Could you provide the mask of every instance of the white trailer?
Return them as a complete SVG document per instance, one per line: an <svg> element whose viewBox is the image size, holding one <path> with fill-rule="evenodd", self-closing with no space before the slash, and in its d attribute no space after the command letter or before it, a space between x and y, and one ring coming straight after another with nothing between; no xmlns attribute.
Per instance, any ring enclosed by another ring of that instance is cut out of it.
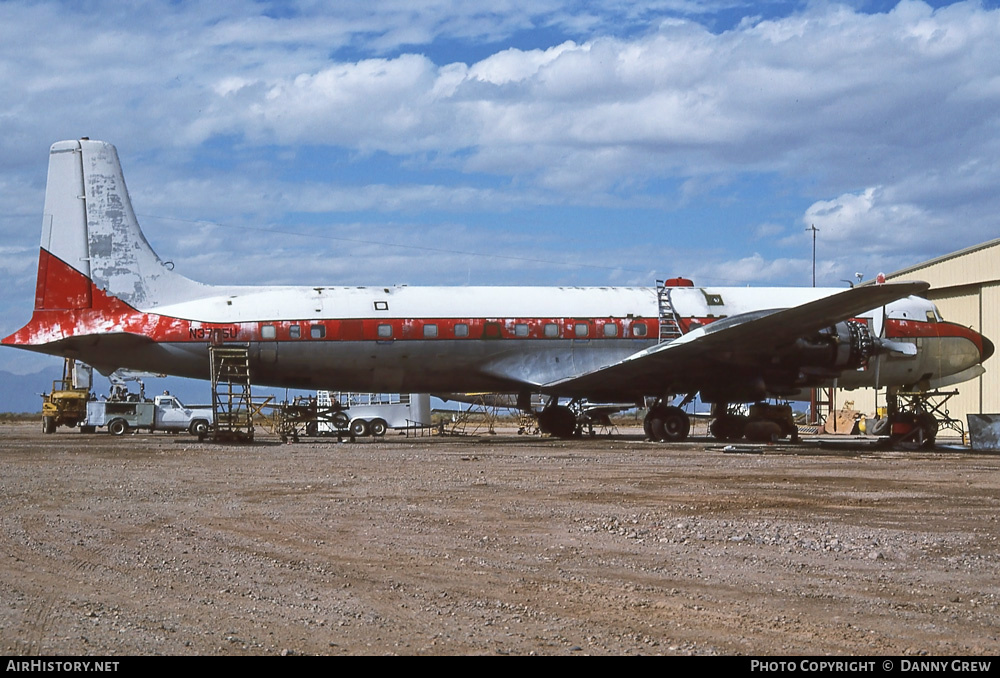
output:
<svg viewBox="0 0 1000 678"><path fill-rule="evenodd" d="M337 401L345 410L350 419L349 430L353 436L383 436L388 429L418 428L431 426L430 394L406 393L399 394L377 393L362 393L317 391L317 405L328 406ZM321 427L330 425L320 423L319 433L335 432Z"/></svg>

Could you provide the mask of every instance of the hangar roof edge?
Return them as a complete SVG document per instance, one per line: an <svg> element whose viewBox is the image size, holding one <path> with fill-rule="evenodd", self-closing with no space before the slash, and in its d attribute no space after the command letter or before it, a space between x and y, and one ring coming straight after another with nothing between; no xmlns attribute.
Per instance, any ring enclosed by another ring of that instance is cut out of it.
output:
<svg viewBox="0 0 1000 678"><path fill-rule="evenodd" d="M1000 237L977 245L972 246L928 260L910 267L905 268L886 275L886 279L898 279L903 277L910 276L917 272L946 262L961 257L995 247L1000 247ZM984 280L979 282L988 282ZM967 281L966 284L973 281Z"/></svg>

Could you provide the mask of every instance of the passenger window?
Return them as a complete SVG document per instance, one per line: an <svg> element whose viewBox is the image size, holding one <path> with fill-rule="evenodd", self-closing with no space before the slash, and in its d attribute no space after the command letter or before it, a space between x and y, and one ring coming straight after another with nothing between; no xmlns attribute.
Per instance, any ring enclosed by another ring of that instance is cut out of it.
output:
<svg viewBox="0 0 1000 678"><path fill-rule="evenodd" d="M455 337L469 337L469 325L465 323L457 323L454 327L454 333Z"/></svg>
<svg viewBox="0 0 1000 678"><path fill-rule="evenodd" d="M392 326L388 324L379 324L377 328L377 334L379 338L391 338L393 334Z"/></svg>
<svg viewBox="0 0 1000 678"><path fill-rule="evenodd" d="M321 339L325 337L325 326L321 325L311 325L310 330L310 334L311 338L316 339Z"/></svg>
<svg viewBox="0 0 1000 678"><path fill-rule="evenodd" d="M574 327L575 336L578 338L584 338L588 337L589 333L589 325L586 323L576 323Z"/></svg>
<svg viewBox="0 0 1000 678"><path fill-rule="evenodd" d="M289 329L289 334L290 338L295 339L300 339L300 325L291 325Z"/></svg>
<svg viewBox="0 0 1000 678"><path fill-rule="evenodd" d="M544 336L548 338L554 338L559 336L559 326L554 323L547 323L544 327Z"/></svg>
<svg viewBox="0 0 1000 678"><path fill-rule="evenodd" d="M423 334L424 338L436 338L438 335L438 328L436 324L425 324L423 327Z"/></svg>
<svg viewBox="0 0 1000 678"><path fill-rule="evenodd" d="M640 323L632 324L632 333L634 337L643 337L647 336L647 329L645 325Z"/></svg>
<svg viewBox="0 0 1000 678"><path fill-rule="evenodd" d="M263 325L261 328L261 338L265 340L272 340L276 338L276 330L274 325Z"/></svg>
<svg viewBox="0 0 1000 678"><path fill-rule="evenodd" d="M514 327L514 335L517 337L525 337L529 336L529 329L527 324L521 323L517 323Z"/></svg>
<svg viewBox="0 0 1000 678"><path fill-rule="evenodd" d="M616 324L609 322L604 325L604 337L618 337L618 327Z"/></svg>

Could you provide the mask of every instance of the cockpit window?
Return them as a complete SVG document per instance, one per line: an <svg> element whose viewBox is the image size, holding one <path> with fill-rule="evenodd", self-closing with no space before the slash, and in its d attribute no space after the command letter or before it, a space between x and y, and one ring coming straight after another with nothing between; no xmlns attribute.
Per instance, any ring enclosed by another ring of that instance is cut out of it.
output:
<svg viewBox="0 0 1000 678"><path fill-rule="evenodd" d="M934 323L938 322L938 318L934 310L928 310L926 313L926 318L928 323Z"/></svg>

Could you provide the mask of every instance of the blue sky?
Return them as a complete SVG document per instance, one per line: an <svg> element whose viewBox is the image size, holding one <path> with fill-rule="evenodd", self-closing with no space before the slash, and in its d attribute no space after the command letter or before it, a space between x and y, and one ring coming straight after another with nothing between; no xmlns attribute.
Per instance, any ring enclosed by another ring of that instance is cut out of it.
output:
<svg viewBox="0 0 1000 678"><path fill-rule="evenodd" d="M868 278L999 236L1000 192L1000 11L995 3L658 1L616 2L421 0L354 3L288 2L152 2L138 3L0 1L0 234L3 335L20 327L30 316L49 146L57 140L87 136L117 145L136 211L152 245L184 275L210 283L353 284L652 284L656 278L687 276L704 285L810 285L812 223L817 227L818 284L842 285L858 271ZM24 374L52 361L4 348L0 368Z"/></svg>

